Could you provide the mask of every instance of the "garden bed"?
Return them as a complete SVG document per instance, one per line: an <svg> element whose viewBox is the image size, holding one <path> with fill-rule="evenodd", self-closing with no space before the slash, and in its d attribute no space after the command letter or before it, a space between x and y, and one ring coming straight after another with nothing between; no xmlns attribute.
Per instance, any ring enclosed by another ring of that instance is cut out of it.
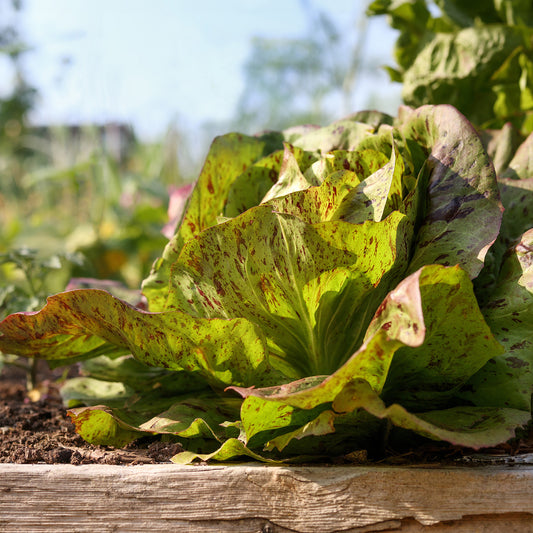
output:
<svg viewBox="0 0 533 533"><path fill-rule="evenodd" d="M138 441L123 449L118 449L90 445L77 435L63 405L56 386L52 380L55 376L49 373L43 364L40 376L40 392L34 391L41 397L36 401L30 401L26 393L24 372L12 367L6 367L0 375L0 463L88 464L130 464L167 462L179 449L177 444L160 442L147 439Z"/></svg>
<svg viewBox="0 0 533 533"><path fill-rule="evenodd" d="M131 531L250 532L275 533L287 532L388 531L417 532L492 532L533 531L533 467L431 468L336 466L275 467L271 466L206 466L154 465L119 466L101 465L7 465L0 465L0 529L5 532L18 531L94 532Z"/></svg>
<svg viewBox="0 0 533 533"><path fill-rule="evenodd" d="M516 455L506 454L504 449L481 455L438 445L386 457L379 463L349 464L345 458L342 464L291 466L264 466L254 463L227 466L211 465L180 466L169 463L177 445L146 439L122 449L89 445L76 435L53 385L46 390L39 401L29 402L25 395L23 375L11 371L0 378L0 426L2 430L0 459L0 531L33 531L93 532L97 523L99 531L124 531L269 532L400 531L404 532L533 531L533 458L530 441L522 441Z"/></svg>

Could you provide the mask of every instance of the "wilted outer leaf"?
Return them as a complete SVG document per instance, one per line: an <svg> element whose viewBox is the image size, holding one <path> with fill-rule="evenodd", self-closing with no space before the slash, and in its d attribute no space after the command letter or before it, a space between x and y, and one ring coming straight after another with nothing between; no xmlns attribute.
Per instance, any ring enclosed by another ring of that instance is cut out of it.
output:
<svg viewBox="0 0 533 533"><path fill-rule="evenodd" d="M406 259L406 216L394 213L381 223L368 222L359 226L339 221L311 224L293 216L273 212L269 206L260 206L249 210L239 217L205 231L195 239L188 242L173 269L168 306L177 308L193 316L218 317L244 317L257 325L267 337L272 363L290 377L331 373L356 350L371 315L394 280L395 271Z"/></svg>
<svg viewBox="0 0 533 533"><path fill-rule="evenodd" d="M427 167L430 172L428 188L428 205L425 218L418 234L418 240L409 271L414 272L424 265L435 263L451 266L458 264L469 273L471 278L475 278L481 270L486 253L497 237L501 222L502 210L493 167L474 128L457 110L450 106L424 106L415 110L402 107L396 124L407 140L421 145L427 153Z"/></svg>
<svg viewBox="0 0 533 533"><path fill-rule="evenodd" d="M267 135L260 137L252 137L233 133L218 137L214 140L197 183L189 199L188 205L177 232L165 249L162 257L155 262L150 275L143 284L143 292L148 299L151 312L164 310L168 287L170 267L177 258L185 242L206 228L217 223L217 218L222 212L228 191L234 180L251 164L281 146L281 136Z"/></svg>
<svg viewBox="0 0 533 533"><path fill-rule="evenodd" d="M231 459L235 459L244 457L248 457L262 462L273 463L279 463L283 461L270 459L266 457L254 452L250 449L242 442L236 438L230 438L223 443L221 447L214 452L205 454L186 451L180 453L171 458L171 461L178 464L189 464L196 459L203 461L227 461Z"/></svg>

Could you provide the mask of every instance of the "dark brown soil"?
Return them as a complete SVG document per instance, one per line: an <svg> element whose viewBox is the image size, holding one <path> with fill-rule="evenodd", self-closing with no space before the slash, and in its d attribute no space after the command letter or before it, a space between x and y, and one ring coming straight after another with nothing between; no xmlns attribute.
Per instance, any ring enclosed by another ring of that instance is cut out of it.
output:
<svg viewBox="0 0 533 533"><path fill-rule="evenodd" d="M59 463L82 464L132 464L169 462L170 458L181 450L178 444L143 439L123 449L118 450L113 448L90 445L77 435L62 403L56 386L52 380L42 380L40 387L40 398L36 401L31 401L27 396L25 372L7 366L0 375L0 463Z"/></svg>

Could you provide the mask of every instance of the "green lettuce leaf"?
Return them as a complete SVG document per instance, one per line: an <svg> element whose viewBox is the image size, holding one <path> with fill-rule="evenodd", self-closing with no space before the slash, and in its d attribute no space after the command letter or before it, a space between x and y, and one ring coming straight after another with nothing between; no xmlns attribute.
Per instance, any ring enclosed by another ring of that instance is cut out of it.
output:
<svg viewBox="0 0 533 533"><path fill-rule="evenodd" d="M533 388L533 229L529 229L511 250L504 263L496 286L491 294L491 298L483 310L486 320L496 337L505 349L505 353L488 362L466 385L462 397L478 405L481 401L485 405L495 405L530 411Z"/></svg>
<svg viewBox="0 0 533 533"><path fill-rule="evenodd" d="M149 313L135 308L101 290L88 289L61 293L49 298L47 304L39 313L17 313L9 316L2 323L0 342L0 349L7 353L17 353L24 356L53 359L74 357L84 353L85 346L105 346L111 354L116 346L120 352L128 351L145 364L174 370L201 374L207 381L219 386L239 382L251 384L257 382L259 374L263 374L266 382L275 378L275 373L268 363L263 334L257 327L245 319L214 319L196 318L179 311Z"/></svg>
<svg viewBox="0 0 533 533"><path fill-rule="evenodd" d="M402 107L396 119L377 113L359 113L324 128L306 126L253 138L232 133L215 140L175 233L144 286L151 311L139 309L100 289L73 290L51 296L41 312L12 314L0 323L0 351L66 363L82 359L82 375L64 385L63 396L80 435L93 443L121 446L141 436L158 434L181 442L185 450L173 459L178 462L248 458L270 462L309 459L384 448L383 436L392 423L391 438L407 430L429 438L477 448L503 443L531 418L532 359L531 218L531 137L517 151L510 131L492 132L482 139L465 117L451 106L424 106L418 109ZM460 11L441 23L450 33L468 13ZM403 21L417 27L415 2ZM498 157L499 179L483 143Z"/></svg>
<svg viewBox="0 0 533 533"><path fill-rule="evenodd" d="M300 428L290 431L295 438L335 431L335 416L329 413L328 406L333 406L333 412L344 413L362 408L377 417L390 419L393 424L416 431L426 436L472 447L489 446L502 436L512 437L511 429L526 423L529 416L527 411L499 411L490 403L471 409L467 406L448 411L459 398L459 387L487 363L502 352L502 348L492 335L478 307L468 275L459 267L426 266L407 278L384 300L368 329L365 344L338 370L328 377L310 377L275 387L263 388L249 388L231 387L245 398L241 410L241 418L248 440L259 433L293 428L302 413L297 410L313 410ZM368 388L372 393L352 394L353 383L359 383L357 390ZM285 432L282 441L285 447L289 440L289 433ZM510 418L503 427L500 423L508 414ZM420 413L416 416L408 412L406 407ZM357 438L358 428L353 427L353 435ZM395 406L386 408L386 402Z"/></svg>
<svg viewBox="0 0 533 533"><path fill-rule="evenodd" d="M483 267L486 253L497 238L501 223L503 209L500 200L493 165L483 148L480 138L470 123L450 106L424 106L418 109L401 108L398 120L398 127L407 140L421 146L427 154L426 170L430 173L427 194L428 204L424 219L418 233L415 252L408 270L412 273L424 265L435 263L452 266L458 264L470 274L471 278L475 278Z"/></svg>
<svg viewBox="0 0 533 533"><path fill-rule="evenodd" d="M331 373L356 350L371 316L398 275L398 265L404 264L407 256L406 238L407 222L405 215L394 213L380 223L370 221L358 226L340 221L308 224L299 218L273 211L266 205L251 209L239 217L205 231L196 239L189 241L172 269L171 286L167 307L178 309L188 316L225 319L232 317L242 317L257 325L266 336L272 364L289 377Z"/></svg>
<svg viewBox="0 0 533 533"><path fill-rule="evenodd" d="M147 297L151 311L163 311L168 288L168 279L171 265L178 256L185 242L206 228L216 223L225 203L228 191L234 181L247 167L272 151L273 147L281 148L282 137L273 134L255 137L234 133L218 137L214 140L199 178L189 200L178 230L165 249L162 257L155 262L150 275L143 284L143 293Z"/></svg>

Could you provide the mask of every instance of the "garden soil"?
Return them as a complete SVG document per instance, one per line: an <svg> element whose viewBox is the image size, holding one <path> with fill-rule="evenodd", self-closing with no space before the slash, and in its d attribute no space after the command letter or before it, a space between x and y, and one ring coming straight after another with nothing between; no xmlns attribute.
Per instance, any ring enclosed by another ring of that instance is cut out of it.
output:
<svg viewBox="0 0 533 533"><path fill-rule="evenodd" d="M57 375L47 369L43 361L38 381L40 387L28 394L25 372L15 367L5 367L0 374L0 463L49 463L134 465L139 464L169 463L172 456L182 450L178 443L161 442L157 437L145 437L121 449L87 444L76 432L62 403L57 384ZM377 463L402 466L407 465L425 465L440 466L464 462L475 452L471 450L458 448L445 443L434 443L430 441L425 445L409 450L389 450ZM510 458L517 454L533 454L533 429L514 442L495 449L483 451L483 457ZM332 458L331 464L346 464L353 463L376 464L375 460L371 463L364 455L351 454L343 458Z"/></svg>
<svg viewBox="0 0 533 533"><path fill-rule="evenodd" d="M152 439L141 439L128 447L120 449L90 445L77 435L62 403L54 377L48 373L40 382L39 389L30 394L34 401L27 394L25 373L16 368L5 367L0 375L0 463L53 463L88 464L128 464L159 463L169 462L171 457L181 450L178 443L166 443Z"/></svg>

